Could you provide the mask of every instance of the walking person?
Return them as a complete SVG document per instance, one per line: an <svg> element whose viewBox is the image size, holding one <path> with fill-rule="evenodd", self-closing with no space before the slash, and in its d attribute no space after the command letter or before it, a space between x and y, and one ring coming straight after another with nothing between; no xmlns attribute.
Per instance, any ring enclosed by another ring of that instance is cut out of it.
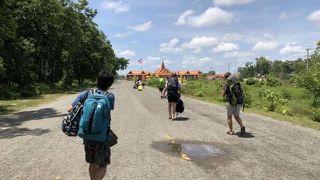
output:
<svg viewBox="0 0 320 180"><path fill-rule="evenodd" d="M240 111L243 106L244 100L244 96L243 91L241 87L241 84L238 82L235 74L233 75L232 76L230 72L228 72L224 74L225 82L223 86L222 95L223 96L225 97L226 101L227 119L228 123L229 131L227 131L227 134L234 135L232 120L232 116L235 116L234 117L238 123L241 129L240 131L240 135L244 135L245 133L245 127L242 122L242 120L240 117Z"/></svg>
<svg viewBox="0 0 320 180"><path fill-rule="evenodd" d="M174 73L172 73L171 77L169 77L165 87L162 93L162 97L164 97L167 92L168 104L169 119L176 120L177 116L176 109L176 105L180 98L180 94L179 89L180 91L180 85L178 81L177 75Z"/></svg>
<svg viewBox="0 0 320 180"><path fill-rule="evenodd" d="M101 71L98 75L97 80L97 88L89 90L83 92L76 98L72 104L73 107L80 102L84 102L83 113L80 120L79 130L78 135L83 138L83 141L85 153L85 159L88 164L89 162L89 174L91 180L102 180L106 173L106 169L108 164L110 164L110 154L111 156L109 140L110 141L109 133L111 129L110 124L111 118L110 111L114 109L115 96L111 93L107 92L109 88L110 88L114 81L114 76L109 73L105 71Z"/></svg>

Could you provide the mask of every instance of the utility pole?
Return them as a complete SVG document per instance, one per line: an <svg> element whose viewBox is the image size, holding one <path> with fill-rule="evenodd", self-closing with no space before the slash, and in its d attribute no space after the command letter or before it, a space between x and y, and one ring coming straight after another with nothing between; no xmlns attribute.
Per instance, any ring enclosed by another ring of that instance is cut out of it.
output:
<svg viewBox="0 0 320 180"><path fill-rule="evenodd" d="M307 72L309 69L309 57L310 53L308 52L312 49L311 48L307 48L306 51L307 51L307 55L306 66Z"/></svg>

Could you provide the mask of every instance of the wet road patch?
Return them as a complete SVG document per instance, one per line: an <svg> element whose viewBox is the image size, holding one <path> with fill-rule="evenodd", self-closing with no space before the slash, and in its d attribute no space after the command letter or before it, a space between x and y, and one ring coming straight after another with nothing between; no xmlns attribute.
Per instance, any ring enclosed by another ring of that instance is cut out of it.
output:
<svg viewBox="0 0 320 180"><path fill-rule="evenodd" d="M174 156L181 159L185 161L189 161L205 169L214 169L221 166L227 166L228 163L236 159L227 149L224 145L217 143L213 142L195 141L187 141L175 139L167 135L166 136L167 141L161 141L153 142L151 146L152 148L157 150L167 155Z"/></svg>

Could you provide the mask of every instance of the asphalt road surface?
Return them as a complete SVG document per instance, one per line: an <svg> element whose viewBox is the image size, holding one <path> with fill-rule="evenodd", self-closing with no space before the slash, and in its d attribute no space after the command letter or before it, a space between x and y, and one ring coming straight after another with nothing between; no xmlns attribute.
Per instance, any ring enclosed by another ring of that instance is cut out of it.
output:
<svg viewBox="0 0 320 180"><path fill-rule="evenodd" d="M288 123L257 115L244 113L242 117L248 133L243 137L227 135L226 117L224 107L218 106L192 99L182 97L185 103L185 111L175 122L168 119L166 99L161 101L158 90L148 87L141 92L132 89L132 83L123 81L115 83L111 90L116 96L115 109L112 113L112 128L119 137L119 143L112 148L111 164L108 166L106 179L198 179L320 179L320 132ZM89 179L87 165L84 159L84 153L82 141L79 137L68 137L61 132L60 127L61 120L68 106L77 94L65 96L52 103L27 109L10 115L1 115L0 120L0 180L17 179L47 180L61 179L76 180ZM236 131L240 131L238 125L234 124Z"/></svg>

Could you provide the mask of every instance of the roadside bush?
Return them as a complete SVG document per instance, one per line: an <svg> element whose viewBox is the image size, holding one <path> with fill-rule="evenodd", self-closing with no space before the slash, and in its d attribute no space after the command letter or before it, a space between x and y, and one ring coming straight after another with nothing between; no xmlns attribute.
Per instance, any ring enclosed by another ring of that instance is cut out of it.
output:
<svg viewBox="0 0 320 180"><path fill-rule="evenodd" d="M24 89L21 89L20 93L22 97L35 97L40 95L39 87L35 85L31 85L31 86L23 88Z"/></svg>
<svg viewBox="0 0 320 180"><path fill-rule="evenodd" d="M157 87L158 87L159 81L159 79L155 77L152 77L148 79L146 83L148 86Z"/></svg>
<svg viewBox="0 0 320 180"><path fill-rule="evenodd" d="M223 85L223 81L219 80L216 80L212 83L214 83L214 87L215 91L220 92L221 92Z"/></svg>
<svg viewBox="0 0 320 180"><path fill-rule="evenodd" d="M291 93L286 89L282 89L281 92L282 97L286 99L290 100L292 97Z"/></svg>
<svg viewBox="0 0 320 180"><path fill-rule="evenodd" d="M245 94L245 107L249 107L247 108L251 107L252 103L253 100L251 95L249 94Z"/></svg>
<svg viewBox="0 0 320 180"><path fill-rule="evenodd" d="M267 80L266 85L270 87L273 87L281 85L280 81L276 78L271 76L267 78Z"/></svg>
<svg viewBox="0 0 320 180"><path fill-rule="evenodd" d="M202 91L197 91L194 95L198 97L203 97L204 95Z"/></svg>
<svg viewBox="0 0 320 180"><path fill-rule="evenodd" d="M246 80L246 84L249 85L253 85L257 83L259 81L255 78L249 78Z"/></svg>
<svg viewBox="0 0 320 180"><path fill-rule="evenodd" d="M0 98L3 99L16 99L20 97L20 93L18 91L19 89L17 84L12 84L10 85L0 86Z"/></svg>
<svg viewBox="0 0 320 180"><path fill-rule="evenodd" d="M267 89L263 91L263 98L269 102L269 106L268 104L267 109L269 111L273 111L271 112L275 111L277 104L276 104L279 99L279 95L275 92L269 89Z"/></svg>
<svg viewBox="0 0 320 180"><path fill-rule="evenodd" d="M313 109L312 112L312 119L315 121L320 122L320 108L316 108L318 109Z"/></svg>

